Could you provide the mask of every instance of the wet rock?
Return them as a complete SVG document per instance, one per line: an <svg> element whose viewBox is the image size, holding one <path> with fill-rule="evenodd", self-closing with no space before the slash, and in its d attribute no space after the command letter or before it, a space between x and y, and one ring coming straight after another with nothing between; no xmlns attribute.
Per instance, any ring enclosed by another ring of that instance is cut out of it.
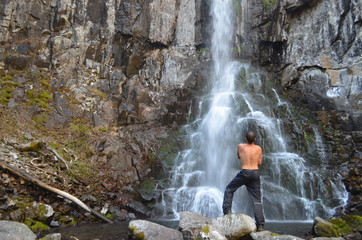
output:
<svg viewBox="0 0 362 240"><path fill-rule="evenodd" d="M132 220L129 224L129 228L131 235L134 239L138 239L159 240L182 240L183 238L181 232L178 231L174 229L168 228L158 224L143 220Z"/></svg>
<svg viewBox="0 0 362 240"><path fill-rule="evenodd" d="M225 237L228 239L238 239L251 233L252 232L256 231L256 226L253 219L247 215L241 214L230 214L214 219L209 218L197 213L189 212L182 212L180 216L179 229L182 233L185 239L194 239L197 237L202 237L202 239L207 239L208 236L211 239L224 239Z"/></svg>
<svg viewBox="0 0 362 240"><path fill-rule="evenodd" d="M199 234L201 230L201 229L204 225L212 223L213 220L200 214L192 212L181 212L180 214L179 229L182 233L185 239L192 239L196 238Z"/></svg>
<svg viewBox="0 0 362 240"><path fill-rule="evenodd" d="M42 238L39 239L41 240L61 240L62 238L61 239L61 234L59 233L55 233L47 235Z"/></svg>
<svg viewBox="0 0 362 240"><path fill-rule="evenodd" d="M302 240L302 238L300 238L290 235L281 235L273 233L269 231L263 231L259 232L255 232L250 234L251 238L254 240Z"/></svg>
<svg viewBox="0 0 362 240"><path fill-rule="evenodd" d="M34 240L36 239L36 235L24 224L16 222L8 221L0 221L0 239L5 240Z"/></svg>
<svg viewBox="0 0 362 240"><path fill-rule="evenodd" d="M219 228L217 226L211 225L204 225L201 229L201 230L199 234L196 239L211 240L227 240L227 238L223 235L223 231Z"/></svg>
<svg viewBox="0 0 362 240"><path fill-rule="evenodd" d="M150 209L146 206L140 202L134 202L126 204L126 208L130 211L135 213L137 215L144 217L150 217L151 209Z"/></svg>
<svg viewBox="0 0 362 240"><path fill-rule="evenodd" d="M338 237L340 236L338 232L335 228L333 224L325 220L318 217L316 217L314 221L313 231L317 236L326 237Z"/></svg>
<svg viewBox="0 0 362 240"><path fill-rule="evenodd" d="M344 238L340 237L330 237L332 238L326 237L317 237L315 238L311 238L311 240L344 240Z"/></svg>
<svg viewBox="0 0 362 240"><path fill-rule="evenodd" d="M218 218L213 221L212 225L214 225L222 229L224 235L229 239L238 239L251 233L256 231L256 226L254 221L251 217L244 214L228 214L226 215Z"/></svg>

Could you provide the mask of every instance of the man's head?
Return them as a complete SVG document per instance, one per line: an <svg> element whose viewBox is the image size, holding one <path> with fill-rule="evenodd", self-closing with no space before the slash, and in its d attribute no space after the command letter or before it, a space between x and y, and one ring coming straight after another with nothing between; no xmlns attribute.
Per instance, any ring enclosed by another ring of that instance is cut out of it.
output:
<svg viewBox="0 0 362 240"><path fill-rule="evenodd" d="M251 131L249 131L246 135L246 139L247 143L251 144L252 143L255 141L256 137L255 133Z"/></svg>

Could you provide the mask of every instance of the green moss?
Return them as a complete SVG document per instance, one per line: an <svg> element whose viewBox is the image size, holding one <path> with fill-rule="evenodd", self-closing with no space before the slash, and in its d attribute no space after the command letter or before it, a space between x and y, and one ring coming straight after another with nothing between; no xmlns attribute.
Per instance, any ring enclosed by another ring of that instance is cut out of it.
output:
<svg viewBox="0 0 362 240"><path fill-rule="evenodd" d="M6 75L8 76L4 76L0 78L0 82L5 81L12 81L14 78L14 76Z"/></svg>
<svg viewBox="0 0 362 240"><path fill-rule="evenodd" d="M210 229L209 225L206 225L202 227L201 232L202 232L208 235L210 231Z"/></svg>
<svg viewBox="0 0 362 240"><path fill-rule="evenodd" d="M271 233L271 236L280 236L280 234L276 233Z"/></svg>
<svg viewBox="0 0 362 240"><path fill-rule="evenodd" d="M85 123L84 124L81 120L77 120L70 124L70 131L74 134L78 136L83 136L90 135L91 131L90 127Z"/></svg>
<svg viewBox="0 0 362 240"><path fill-rule="evenodd" d="M351 231L355 232L362 227L362 216L352 215L346 215L341 218L348 226L351 230Z"/></svg>
<svg viewBox="0 0 362 240"><path fill-rule="evenodd" d="M135 226L129 226L129 228L132 233L137 239L141 240L145 239L145 236L143 231L139 231L137 227Z"/></svg>
<svg viewBox="0 0 362 240"><path fill-rule="evenodd" d="M97 95L100 99L104 100L107 99L107 94L95 88L91 88L90 86L89 90L93 95Z"/></svg>
<svg viewBox="0 0 362 240"><path fill-rule="evenodd" d="M46 91L38 91L31 90L27 91L27 96L29 100L28 101L28 105L36 105L40 108L44 109L48 109L49 108L48 106L50 102L52 99L52 97L50 93Z"/></svg>
<svg viewBox="0 0 362 240"><path fill-rule="evenodd" d="M340 218L334 218L328 221L334 224L334 226L340 235L343 234L352 232L352 231L346 223L347 222L345 222Z"/></svg>
<svg viewBox="0 0 362 240"><path fill-rule="evenodd" d="M34 219L27 218L24 223L26 225L34 232L42 231L47 230L51 229L50 228L49 226L41 222L33 220Z"/></svg>
<svg viewBox="0 0 362 240"><path fill-rule="evenodd" d="M107 218L111 220L113 220L117 217L115 213L108 213L104 216Z"/></svg>
<svg viewBox="0 0 362 240"><path fill-rule="evenodd" d="M337 230L334 226L320 222L316 226L318 229L318 236L327 237L338 237L340 236Z"/></svg>
<svg viewBox="0 0 362 240"><path fill-rule="evenodd" d="M203 54L205 52L209 49L207 48L201 48L196 52L196 56L199 57L201 57Z"/></svg>
<svg viewBox="0 0 362 240"><path fill-rule="evenodd" d="M263 0L263 3L264 9L268 10L272 10L277 2L277 0Z"/></svg>
<svg viewBox="0 0 362 240"><path fill-rule="evenodd" d="M0 78L0 104L6 105L9 101L9 99L13 97L12 92L20 85L16 82L12 81L14 77L12 76L4 76Z"/></svg>
<svg viewBox="0 0 362 240"><path fill-rule="evenodd" d="M107 132L109 130L106 128L100 127L98 130L101 132Z"/></svg>
<svg viewBox="0 0 362 240"><path fill-rule="evenodd" d="M32 119L35 123L36 127L39 128L43 126L46 121L47 117L47 115L45 114L42 115L34 116L33 115Z"/></svg>
<svg viewBox="0 0 362 240"><path fill-rule="evenodd" d="M66 215L63 215L59 216L56 220L59 222L60 226L71 226L76 224L77 223L74 217Z"/></svg>
<svg viewBox="0 0 362 240"><path fill-rule="evenodd" d="M139 188L142 190L149 191L154 191L156 185L156 181L152 179L146 179L140 184Z"/></svg>

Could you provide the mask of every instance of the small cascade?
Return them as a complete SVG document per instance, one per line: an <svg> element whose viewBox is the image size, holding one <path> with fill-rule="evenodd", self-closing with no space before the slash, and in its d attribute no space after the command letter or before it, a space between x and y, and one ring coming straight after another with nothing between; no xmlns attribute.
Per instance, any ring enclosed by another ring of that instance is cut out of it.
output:
<svg viewBox="0 0 362 240"><path fill-rule="evenodd" d="M322 167L326 167L327 163L328 165L327 159L328 161L327 157L324 144L320 134L317 128L313 128L314 133L315 137L316 146L316 150L320 159Z"/></svg>

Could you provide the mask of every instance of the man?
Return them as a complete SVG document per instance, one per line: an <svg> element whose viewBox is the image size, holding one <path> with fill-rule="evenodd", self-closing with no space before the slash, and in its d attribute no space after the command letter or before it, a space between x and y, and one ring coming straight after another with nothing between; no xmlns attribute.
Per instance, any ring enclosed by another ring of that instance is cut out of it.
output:
<svg viewBox="0 0 362 240"><path fill-rule="evenodd" d="M265 220L264 218L262 204L261 200L260 181L260 177L259 173L258 166L262 164L262 151L261 147L255 144L256 137L254 132L248 132L246 135L246 144L239 144L237 154L241 162L241 170L228 185L225 190L223 204L222 206L224 214L228 214L231 213L232 202L234 193L241 186L245 185L253 203L254 209L254 213L258 232L264 230L263 228Z"/></svg>

